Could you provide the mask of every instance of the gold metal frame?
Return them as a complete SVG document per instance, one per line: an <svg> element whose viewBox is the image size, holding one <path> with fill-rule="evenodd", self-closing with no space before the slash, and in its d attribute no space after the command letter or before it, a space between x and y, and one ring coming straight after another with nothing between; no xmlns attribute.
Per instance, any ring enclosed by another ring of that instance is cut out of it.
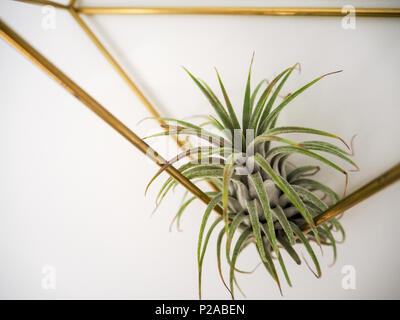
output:
<svg viewBox="0 0 400 320"><path fill-rule="evenodd" d="M111 7L97 7L93 6L87 7L75 7L76 0L71 0L69 5L63 5L52 1L40 0L14 0L17 1L41 5L51 5L58 8L65 9L73 8L77 12L90 15L97 14L138 15L228 15L249 15L272 16L344 16L348 13L339 8L325 7L234 7ZM394 8L355 8L355 14L359 17L400 17L400 9Z"/></svg>
<svg viewBox="0 0 400 320"><path fill-rule="evenodd" d="M295 8L277 7L155 7L81 7L77 9L80 13L89 14L109 14L132 15L166 15L186 15L190 14L195 15L249 15L272 16L345 16L341 8L307 8L299 7ZM355 9L355 14L360 17L400 17L400 9L368 8Z"/></svg>
<svg viewBox="0 0 400 320"><path fill-rule="evenodd" d="M70 0L68 5L59 4L55 2L44 0L14 0L27 3L41 5L50 5L56 8L67 10L125 82L153 116L160 117L159 113L135 84L115 59L82 19L79 14L191 14L216 15L252 15L275 16L345 16L341 8L289 8L275 7L271 8L259 7L254 8L232 7L140 7L75 7L76 0ZM8 42L42 69L67 90L79 99L84 104L149 158L159 165L165 164L165 160L132 131L48 60L9 27L0 20L0 35ZM316 225L323 223L355 205L400 179L400 163L337 203L326 211L314 218ZM205 203L209 204L210 198L176 169L171 165L166 171L188 190ZM368 8L357 8L355 14L360 17L400 17L400 9ZM310 225L305 225L302 229L304 233L310 232ZM214 209L218 214L222 215L222 209L218 206Z"/></svg>

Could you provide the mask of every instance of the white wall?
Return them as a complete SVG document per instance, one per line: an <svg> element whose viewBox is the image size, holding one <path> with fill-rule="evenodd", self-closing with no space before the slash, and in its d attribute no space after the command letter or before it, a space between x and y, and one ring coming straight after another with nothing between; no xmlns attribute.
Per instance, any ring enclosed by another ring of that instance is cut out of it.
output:
<svg viewBox="0 0 400 320"><path fill-rule="evenodd" d="M196 249L198 229L204 204L196 203L187 211L183 220L184 233L167 231L169 224L179 204L182 188L169 197L157 213L150 218L157 189L163 179L156 181L147 196L143 195L146 184L156 169L147 159L67 92L1 39L0 46L0 298L146 298L197 299ZM213 67L217 66L238 110L242 102L246 75L252 51L256 52L253 79L271 78L284 68L298 61L302 63L302 73L294 75L285 89L289 92L325 72L343 69L343 73L324 79L293 102L281 118L282 123L314 127L337 133L348 140L357 132L355 159L362 171L351 176L350 192L398 162L399 158L400 115L398 99L400 57L400 19L357 18L355 30L343 30L340 18L304 17L161 16L92 16L84 18L163 114L181 117L210 112L211 108L180 66L184 65L213 86L217 85ZM400 266L397 244L399 208L396 204L400 189L398 183L348 211L342 220L348 235L347 241L339 246L339 257L335 266L328 268L332 257L329 249L320 257L323 270L322 279L315 279L304 264L300 267L287 262L294 288L283 286L285 298L345 298L400 298L398 270ZM1 18L138 134L142 136L157 128L151 121L137 125L148 113L89 40L67 12L56 11L56 30L44 30L41 25L43 15L40 7L8 1L0 1ZM249 299L282 299L266 271L259 268L253 275L237 276ZM213 238L205 264L204 298L230 298L218 277ZM398 1L302 1L302 5L341 6L345 4L396 7ZM343 265L353 265L357 273L357 290L344 290L341 286ZM185 5L273 5L273 1L185 1ZM55 291L41 288L42 268L47 265L54 266L58 282ZM319 177L340 191L344 178L327 168ZM122 5L179 5L180 1L117 1ZM254 266L258 260L255 252L249 249L238 262L244 267ZM111 1L92 0L84 4L109 5ZM297 1L282 1L280 5L299 5ZM163 142L151 144L164 152Z"/></svg>

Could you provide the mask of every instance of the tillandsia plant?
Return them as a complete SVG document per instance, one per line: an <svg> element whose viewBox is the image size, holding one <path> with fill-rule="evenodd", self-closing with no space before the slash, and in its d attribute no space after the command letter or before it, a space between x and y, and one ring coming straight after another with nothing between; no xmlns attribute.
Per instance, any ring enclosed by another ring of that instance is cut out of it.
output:
<svg viewBox="0 0 400 320"><path fill-rule="evenodd" d="M321 269L310 242L332 247L335 261L337 255L336 240L332 232L341 232L341 242L345 237L345 233L337 218L316 226L313 218L326 210L340 199L339 195L327 186L309 177L321 169L315 163L297 167L288 160L291 155L298 154L320 161L345 175L347 188L347 171L338 164L326 158L323 154L329 154L342 160L357 169L357 165L348 157L352 155L351 148L339 136L320 130L295 126L277 126L277 120L280 113L291 101L308 88L326 76L340 72L336 71L320 76L291 94L281 97L280 91L294 70L301 67L297 64L284 70L270 82L263 80L251 91L251 63L245 90L241 124L236 114L218 72L217 75L225 106L208 85L185 70L206 97L217 114L219 119L209 115L205 124L199 125L176 119L162 118L166 131L152 135L146 138L165 135L182 136L187 137L196 136L206 143L193 147L189 144L184 145L185 150L163 165L148 185L169 166L182 159L188 159L178 169L185 177L196 183L206 181L212 185L214 191L206 192L211 199L204 213L199 232L197 253L198 267L199 297L201 298L202 265L209 240L214 230L221 224L217 239L217 260L220 277L233 298L235 286L240 290L235 277L236 273L251 273L237 268L236 262L240 253L250 244L255 244L262 263L277 284L282 294L281 286L274 260L277 261L289 286L291 282L281 253L284 249L297 264L302 263L294 244L303 244L315 266L315 272L309 267L317 278L321 277ZM343 148L329 142L313 140L298 143L281 136L296 133L333 138L343 144ZM169 191L179 184L171 177L166 180L158 194L156 201L157 208ZM221 266L221 253L224 236L226 237L225 254L230 268L228 285L224 279ZM183 212L196 197L184 200L174 219L178 225ZM216 217L215 221L208 223L211 213L216 206L222 207L223 214ZM203 129L206 124L213 126L220 134ZM303 234L302 229L307 224L311 232Z"/></svg>

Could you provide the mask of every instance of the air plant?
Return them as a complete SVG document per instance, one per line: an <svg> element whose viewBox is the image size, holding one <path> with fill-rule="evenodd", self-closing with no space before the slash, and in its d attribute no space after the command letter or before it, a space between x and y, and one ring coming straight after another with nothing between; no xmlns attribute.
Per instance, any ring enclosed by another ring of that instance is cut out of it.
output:
<svg viewBox="0 0 400 320"><path fill-rule="evenodd" d="M310 242L316 242L319 247L326 246L332 247L335 261L337 255L336 240L333 233L339 232L343 241L345 237L345 232L338 220L334 219L317 226L312 218L326 210L340 199L339 195L327 186L310 177L320 170L319 166L311 163L304 166L296 166L288 160L291 155L298 154L323 163L344 174L347 188L347 170L323 155L327 154L343 160L358 170L357 165L348 157L352 155L351 148L339 136L320 130L296 126L277 126L277 119L284 108L301 93L324 77L341 71L325 74L315 79L291 94L281 97L280 92L294 69L301 67L297 64L284 70L269 83L263 80L251 91L251 62L245 90L241 125L217 70L216 71L225 106L207 84L186 71L208 100L219 118L207 115L207 124L212 126L218 133L204 129L205 125L196 125L187 121L168 118L157 118L164 122L164 131L145 138L167 135L182 137L198 137L206 143L193 147L189 144L184 145L184 151L165 163L149 183L148 187L166 168L183 159L188 161L177 169L194 183L207 182L213 186L213 190L206 193L211 199L203 215L198 238L197 258L198 264L199 298L201 298L202 265L210 237L218 226L222 226L217 237L217 262L221 279L233 298L235 285L239 288L235 277L236 273L251 273L237 268L236 262L240 253L250 244L255 244L262 263L277 284L281 293L281 286L274 260L277 261L289 286L291 281L280 251L285 250L298 265L302 263L294 244L303 244L314 265L315 271L307 264L317 278L321 277L321 268ZM328 142L315 140L295 142L281 135L302 134L327 137L340 142L344 148ZM169 177L163 185L156 199L157 208L167 194L179 183ZM221 253L224 236L226 239L225 254L229 267L229 283L225 282L221 266ZM183 201L173 221L179 225L180 219L184 211L197 197L193 197ZM221 206L224 212L209 224L211 213L216 206ZM311 231L303 235L302 229L305 225L309 225Z"/></svg>

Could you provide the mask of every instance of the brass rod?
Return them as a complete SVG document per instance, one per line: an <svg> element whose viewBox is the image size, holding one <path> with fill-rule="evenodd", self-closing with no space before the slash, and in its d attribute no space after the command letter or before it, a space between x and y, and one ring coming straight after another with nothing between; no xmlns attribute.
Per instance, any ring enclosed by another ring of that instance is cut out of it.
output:
<svg viewBox="0 0 400 320"><path fill-rule="evenodd" d="M160 166L167 162L153 149L148 145L118 119L81 88L59 69L4 23L0 19L0 35L9 43L38 66L79 100L126 139L155 163ZM167 171L173 178L181 184L194 195L206 204L210 203L210 198L195 185L184 176L174 167L170 166ZM214 208L217 213L222 214L222 208L218 206Z"/></svg>
<svg viewBox="0 0 400 320"><path fill-rule="evenodd" d="M374 194L400 179L400 162L398 164L360 188L337 203L324 212L314 218L315 225L319 225L329 220L352 207ZM302 229L303 232L306 233L310 231L310 225L305 225Z"/></svg>
<svg viewBox="0 0 400 320"><path fill-rule="evenodd" d="M130 88L151 114L152 116L156 117L160 117L160 115L150 102L138 88L119 64L99 40L82 19L78 14L74 8L70 7L68 10L72 16L82 29L87 34L90 39L104 56L121 77L128 85Z"/></svg>
<svg viewBox="0 0 400 320"><path fill-rule="evenodd" d="M94 43L99 50L105 57L111 65L128 85L144 105L146 109L150 112L153 117L160 118L161 116L160 114L147 99L143 94L137 87L124 70L111 54L104 46L89 27L82 19L73 7L70 7L68 10L72 16L82 29L88 35L90 40ZM183 145L182 141L177 136L170 136L178 146L178 147L182 147ZM212 183L208 182L209 186L215 191L217 190L216 186ZM165 124L165 121L161 120L157 120L161 126Z"/></svg>
<svg viewBox="0 0 400 320"><path fill-rule="evenodd" d="M339 7L110 7L101 7L92 6L88 7L77 7L76 10L81 13L90 15L97 14L140 15L240 15L281 16L346 16L348 12ZM355 8L355 14L359 17L400 17L400 8ZM66 9L73 6L73 4L63 5L52 1L40 0L13 0L16 1L39 5L51 5L55 7Z"/></svg>
<svg viewBox="0 0 400 320"><path fill-rule="evenodd" d="M105 57L111 65L128 85L134 93L140 100L144 105L147 110L151 113L151 115L159 119L161 116L144 95L137 87L120 65L105 47L95 35L88 26L79 15L73 7L70 7L68 10L72 16L78 24ZM178 147L182 147L184 145L182 141L176 136L171 136L172 139L177 143ZM217 189L213 183L209 182L208 183L215 192ZM161 126L165 124L165 121L161 120L157 120Z"/></svg>
<svg viewBox="0 0 400 320"><path fill-rule="evenodd" d="M80 7L76 9L81 13L86 14L109 14L148 15L250 15L273 16L344 16L349 13L341 8L292 7L205 7ZM396 8L355 8L355 14L359 17L400 17L400 9Z"/></svg>
<svg viewBox="0 0 400 320"><path fill-rule="evenodd" d="M19 2L20 2L37 5L41 5L43 6L48 5L52 6L56 8L64 9L68 9L68 5L61 4L56 2L44 0L13 0Z"/></svg>

